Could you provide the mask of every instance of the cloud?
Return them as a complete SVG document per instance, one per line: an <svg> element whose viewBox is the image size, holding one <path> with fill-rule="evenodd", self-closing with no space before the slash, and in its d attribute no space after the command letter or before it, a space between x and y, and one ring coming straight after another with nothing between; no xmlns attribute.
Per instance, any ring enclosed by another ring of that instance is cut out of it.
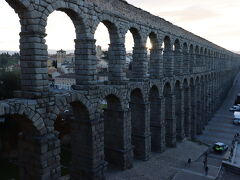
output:
<svg viewBox="0 0 240 180"><path fill-rule="evenodd" d="M175 21L188 22L193 21L197 21L209 19L221 16L222 15L212 10L202 7L195 6L191 6L179 10L163 11L158 13L159 16L161 17L175 19Z"/></svg>

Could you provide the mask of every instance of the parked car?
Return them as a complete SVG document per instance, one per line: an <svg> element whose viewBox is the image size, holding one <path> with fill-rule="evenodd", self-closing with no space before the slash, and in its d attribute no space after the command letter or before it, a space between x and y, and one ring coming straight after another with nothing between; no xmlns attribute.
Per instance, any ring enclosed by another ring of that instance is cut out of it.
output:
<svg viewBox="0 0 240 180"><path fill-rule="evenodd" d="M221 142L218 142L213 145L213 150L216 152L220 153L226 151L228 149L228 145L225 144Z"/></svg>
<svg viewBox="0 0 240 180"><path fill-rule="evenodd" d="M229 111L240 111L240 106L236 105L232 106L230 109L229 107Z"/></svg>
<svg viewBox="0 0 240 180"><path fill-rule="evenodd" d="M233 124L238 125L240 124L240 119L233 119Z"/></svg>

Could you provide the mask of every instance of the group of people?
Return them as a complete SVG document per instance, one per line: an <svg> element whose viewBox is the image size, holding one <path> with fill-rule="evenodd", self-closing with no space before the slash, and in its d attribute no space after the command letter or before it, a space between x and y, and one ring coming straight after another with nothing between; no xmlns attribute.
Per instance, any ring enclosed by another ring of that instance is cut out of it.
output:
<svg viewBox="0 0 240 180"><path fill-rule="evenodd" d="M209 168L208 165L208 152L205 152L203 162L204 167L203 165L205 172L205 174L207 177ZM191 162L192 162L191 158L188 158L187 165L189 168L191 166Z"/></svg>

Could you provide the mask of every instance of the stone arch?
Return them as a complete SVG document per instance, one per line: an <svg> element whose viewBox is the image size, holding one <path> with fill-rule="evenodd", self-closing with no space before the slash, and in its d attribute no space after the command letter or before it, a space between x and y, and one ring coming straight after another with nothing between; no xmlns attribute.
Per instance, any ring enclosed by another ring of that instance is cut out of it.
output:
<svg viewBox="0 0 240 180"><path fill-rule="evenodd" d="M196 122L197 130L197 134L201 134L202 132L202 127L201 120L202 112L201 107L202 109L201 101L202 97L201 99L201 89L200 78L197 76L195 80L195 85L196 101Z"/></svg>
<svg viewBox="0 0 240 180"><path fill-rule="evenodd" d="M190 103L190 91L189 84L187 79L184 79L183 84L183 92L184 90L183 96L184 116L184 133L186 137L190 137L191 128L190 123L190 112L191 108Z"/></svg>
<svg viewBox="0 0 240 180"><path fill-rule="evenodd" d="M194 52L194 48L193 44L190 44L189 51L189 59L190 57L189 62L190 60L189 65L190 73L193 73L193 68L195 65Z"/></svg>
<svg viewBox="0 0 240 180"><path fill-rule="evenodd" d="M200 53L200 49L199 45L196 45L195 48L195 52L193 53L199 54Z"/></svg>
<svg viewBox="0 0 240 180"><path fill-rule="evenodd" d="M163 93L165 102L165 138L166 146L171 147L175 147L176 145L176 124L173 112L173 97L171 84L167 82L167 84L166 82L163 89Z"/></svg>
<svg viewBox="0 0 240 180"><path fill-rule="evenodd" d="M147 103L148 101L148 93L145 93L145 88L143 83L136 83L138 84L134 83L129 86L129 90L128 93L129 91L127 98L130 103L131 99L131 94L134 90L139 89L143 97L144 103Z"/></svg>
<svg viewBox="0 0 240 180"><path fill-rule="evenodd" d="M132 53L132 62L130 66L130 78L134 79L135 78L145 76L145 74L147 71L144 67L140 68L139 67L139 63L144 60L144 56L146 49L142 48L145 47L144 43L143 36L139 30L138 28L134 27L130 27L129 30L132 35L134 41L134 45ZM126 40L126 37L125 38Z"/></svg>
<svg viewBox="0 0 240 180"><path fill-rule="evenodd" d="M180 41L181 40L177 39L174 41L173 48L171 48L175 51L177 51L181 50L181 46Z"/></svg>
<svg viewBox="0 0 240 180"><path fill-rule="evenodd" d="M142 91L138 88L134 89L130 92L130 107L131 113L132 133L132 143L134 147L134 156L136 159L145 160L149 159L149 157L151 150L150 145L151 147L150 140L151 139L150 132L150 125L148 115L149 104L144 103L144 99Z"/></svg>
<svg viewBox="0 0 240 180"><path fill-rule="evenodd" d="M198 45L196 45L194 51L195 57L194 55L195 64L196 66L200 66L201 64L201 60L199 56L200 54L200 46Z"/></svg>
<svg viewBox="0 0 240 180"><path fill-rule="evenodd" d="M182 140L184 137L184 124L183 120L184 120L183 116L183 112L182 101L183 100L181 87L181 83L178 79L175 83L174 89L175 99L175 110L176 126L176 134L177 140Z"/></svg>
<svg viewBox="0 0 240 180"><path fill-rule="evenodd" d="M163 73L165 77L171 77L173 75L174 71L174 63L173 59L172 44L171 40L169 36L165 36L163 42Z"/></svg>
<svg viewBox="0 0 240 180"><path fill-rule="evenodd" d="M0 103L0 116L10 115L14 115L14 114L19 116L23 116L27 119L32 122L33 125L39 133L39 135L43 135L47 133L47 132L44 120L43 119L40 114L36 111L25 105L20 103L14 103L14 104L6 102L2 102L4 103Z"/></svg>
<svg viewBox="0 0 240 180"><path fill-rule="evenodd" d="M181 45L182 46L179 40L180 39L176 39L174 42L173 46L174 56L174 74L177 75L181 75L183 66L183 58L182 49Z"/></svg>
<svg viewBox="0 0 240 180"><path fill-rule="evenodd" d="M134 43L134 47L133 48L141 46L143 41L142 38L143 40L142 36L139 31L138 28L134 27L131 27L127 30L130 31L133 37ZM127 33L126 31L125 35Z"/></svg>
<svg viewBox="0 0 240 180"><path fill-rule="evenodd" d="M50 4L45 7L45 11L43 11L41 18L43 20L47 21L48 16L53 12L57 10L57 11L61 11L66 13L72 20L73 21L78 19L80 18L83 24L85 28L85 25L87 25L84 18L81 18L79 17L84 17L84 13L77 4L69 2L65 3L62 3L61 1L57 1Z"/></svg>
<svg viewBox="0 0 240 180"><path fill-rule="evenodd" d="M80 103L88 109L86 110L90 113L88 114L93 114L95 113L95 109L92 104L83 94L77 93L68 93L70 94L60 95L55 96L55 107L50 117L52 117L51 121L55 121L57 115L66 110L66 108L70 107L70 105L74 102L78 102ZM94 120L95 119L91 116L90 115L90 120Z"/></svg>
<svg viewBox="0 0 240 180"><path fill-rule="evenodd" d="M185 41L183 44L183 68L182 66L183 70L183 74L188 74L189 72L190 65L189 56L189 48L187 43Z"/></svg>
<svg viewBox="0 0 240 180"><path fill-rule="evenodd" d="M184 53L188 53L189 49L188 44L189 43L185 42L183 44L183 51Z"/></svg>
<svg viewBox="0 0 240 180"><path fill-rule="evenodd" d="M107 96L112 94L113 95L119 99L121 107L123 110L128 108L127 104L126 106L126 102L125 98L127 94L128 93L124 90L125 91L120 91L119 89L115 88L103 88L102 90L101 88L100 100L106 99L104 98L107 97Z"/></svg>
<svg viewBox="0 0 240 180"><path fill-rule="evenodd" d="M160 58L162 54L161 47L158 37L156 33L152 31L153 32L150 32L148 36L150 40L152 46L150 50L150 54L149 69L149 73L151 78L158 79L160 76L160 71L161 65Z"/></svg>
<svg viewBox="0 0 240 180"><path fill-rule="evenodd" d="M190 95L191 99L190 97L191 111L191 117L190 115L191 119L191 138L194 139L196 135L196 94L195 90L196 90L194 82L194 78L190 78Z"/></svg>
<svg viewBox="0 0 240 180"><path fill-rule="evenodd" d="M121 102L119 98L113 94L110 94L105 97L106 103L107 103L105 108L104 109L104 148L105 160L109 163L121 169L127 169L132 167L133 160L132 153L133 155L131 144L131 126L130 117L129 111L124 110L122 106L121 107Z"/></svg>
<svg viewBox="0 0 240 180"><path fill-rule="evenodd" d="M126 51L124 43L124 37L125 36L121 35L118 25L118 23L113 20L113 21L108 20L110 19L103 19L98 23L103 23L108 30L110 42L108 49L108 73L107 78L108 76L108 81L112 82L116 82L118 83L125 79L126 77L126 72L124 71L125 65L125 61Z"/></svg>
<svg viewBox="0 0 240 180"><path fill-rule="evenodd" d="M121 38L120 39L120 34L117 22L107 19L102 19L95 28L94 31L95 33L97 26L98 28L99 23L103 23L107 28L109 32L110 42L111 43L119 43Z"/></svg>
<svg viewBox="0 0 240 180"><path fill-rule="evenodd" d="M75 179L88 178L92 176L91 173L87 172L84 168L90 168L85 164L90 163L91 156L92 155L86 152L91 151L94 149L94 145L92 141L92 137L98 137L98 141L100 144L103 142L99 141L101 138L101 134L94 131L92 130L96 128L94 125L90 123L90 119L91 115L88 110L88 109L82 102L78 101L75 101L70 103L71 109L72 107L73 117L70 117L69 122L70 120L71 151L72 156L71 161L71 167L70 176ZM103 155L99 153L99 156L103 157Z"/></svg>
<svg viewBox="0 0 240 180"><path fill-rule="evenodd" d="M164 132L162 120L162 111L161 113L162 105L162 100L160 99L158 87L155 85L153 85L150 90L149 93L150 111L150 121L151 139L151 148L153 152L162 152L164 148L164 144L165 144L163 140L164 135L163 131Z"/></svg>
<svg viewBox="0 0 240 180"><path fill-rule="evenodd" d="M163 46L164 50L164 51L171 50L172 49L171 44L172 44L171 40L169 36L165 36L163 40L163 42L164 48Z"/></svg>
<svg viewBox="0 0 240 180"><path fill-rule="evenodd" d="M47 19L50 15L52 13L55 11L60 11L65 13L71 20L75 27L76 31L76 38L77 40L81 40L86 39L86 36L91 33L87 33L89 30L90 29L86 26L88 25L87 21L86 15L82 12L84 11L80 10L79 6L74 3L69 2L65 3L63 3L60 1L56 1L46 7L46 9L42 14L41 18L39 21L39 23L43 21L45 21L47 24ZM91 38L90 36L89 38Z"/></svg>
<svg viewBox="0 0 240 180"><path fill-rule="evenodd" d="M58 141L53 133L48 131L45 126L44 122L39 113L27 106L20 103L10 103L0 102L0 117L4 118L3 126L2 124L0 127L4 129L0 130L4 138L1 137L2 143L8 142L8 137L13 144L15 145L13 146L8 143L8 151L16 150L18 152L16 156L18 166L20 171L19 178L23 180L24 179L31 179L46 178L50 179L58 177L59 171L55 168L59 167L59 161L57 157L53 152L58 152ZM51 164L45 164L44 161L51 161ZM48 153L52 155L47 157L44 156ZM53 146L48 146L48 143L53 143ZM41 170L46 168L46 171L42 172ZM53 169L55 172L53 173ZM38 164L38 166L35 165Z"/></svg>
<svg viewBox="0 0 240 180"><path fill-rule="evenodd" d="M202 55L203 55L204 51L204 48L202 47L200 47L200 51L199 54Z"/></svg>
<svg viewBox="0 0 240 180"><path fill-rule="evenodd" d="M204 48L204 54L206 57L208 50L207 48Z"/></svg>
<svg viewBox="0 0 240 180"><path fill-rule="evenodd" d="M75 93L70 93L68 94L60 95L55 97L55 108L50 116L55 128L55 130L59 132L58 134L61 144L61 148L63 153L67 154L67 156L71 156L71 166L67 164L64 164L64 167L70 170L70 174L71 178L80 179L84 178L91 179L93 174L87 170L92 169L92 154L88 151L95 151L96 143L103 148L103 135L101 127L103 128L103 123L99 118L96 108L90 100L86 98L85 94ZM102 165L104 157L104 153L103 149L98 149L100 150L95 152L99 158L93 163L97 165ZM63 114L64 116L64 124L59 125L59 120L63 123ZM93 137L97 138L96 141L92 141ZM67 135L68 137L66 138L62 135ZM97 171L103 171L101 168ZM65 143L67 139L68 143ZM66 146L63 144L67 144Z"/></svg>

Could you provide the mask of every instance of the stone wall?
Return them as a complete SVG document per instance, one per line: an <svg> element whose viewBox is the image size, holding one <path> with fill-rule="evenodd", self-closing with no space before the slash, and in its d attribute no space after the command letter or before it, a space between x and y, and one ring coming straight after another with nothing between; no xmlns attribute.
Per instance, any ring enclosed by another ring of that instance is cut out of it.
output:
<svg viewBox="0 0 240 180"><path fill-rule="evenodd" d="M148 160L151 156L151 151L162 152L166 147L176 147L176 141L186 138L195 138L197 134L201 134L213 114L221 104L231 86L240 66L239 56L162 19L120 0L40 0L6 0L19 16L21 25L20 40L21 70L22 88L18 98L0 101L0 116L15 116L23 126L31 127L29 131L23 128L24 137L19 146L20 156L21 179L36 179L43 180L58 179L60 175L60 142L54 126L58 115L69 110L69 114L72 160L70 175L72 180L87 179L105 179L104 174L108 166L112 165L122 169L127 169L134 166L133 159ZM48 16L55 10L63 11L70 17L76 28L75 51L76 85L72 91L53 91L48 87L47 64L47 47L45 39L46 35L45 30ZM94 33L100 21L108 28L110 35L108 81L102 84L96 81L96 57ZM124 72L125 54L125 35L129 29L133 36L134 40L132 74L128 81ZM148 70L146 42L148 36L153 43L150 56L150 65Z"/></svg>

